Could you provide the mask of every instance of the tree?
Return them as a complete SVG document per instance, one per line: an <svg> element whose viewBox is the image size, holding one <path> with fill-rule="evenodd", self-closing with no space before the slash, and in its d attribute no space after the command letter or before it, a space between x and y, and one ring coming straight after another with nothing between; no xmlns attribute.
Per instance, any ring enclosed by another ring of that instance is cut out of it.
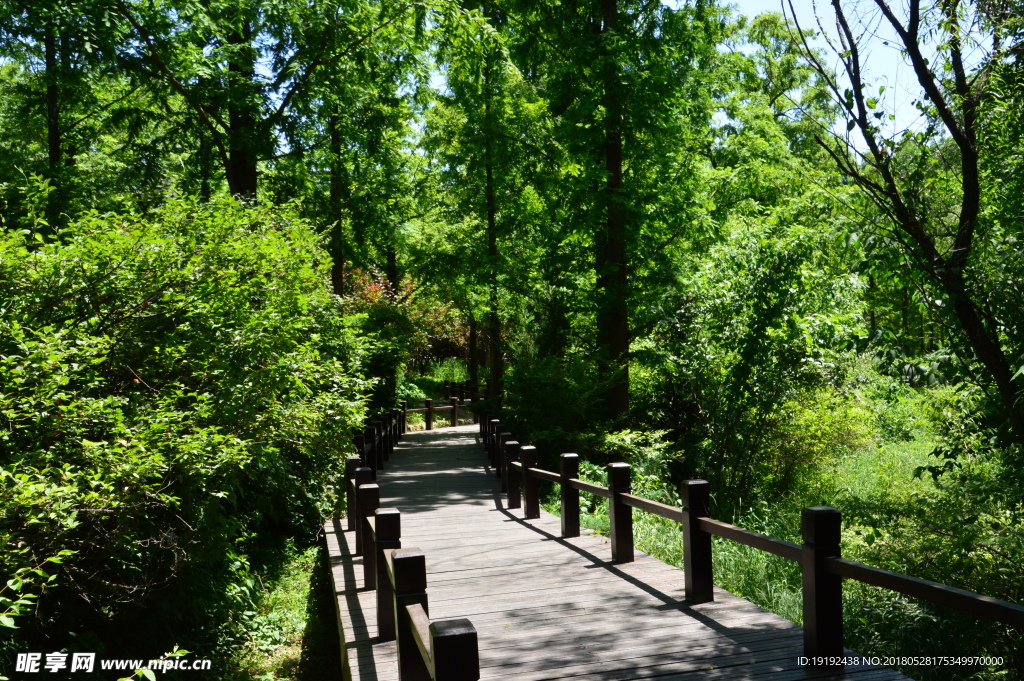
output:
<svg viewBox="0 0 1024 681"><path fill-rule="evenodd" d="M982 123L982 103L989 91L992 73L1015 47L1007 42L1013 27L1012 14L994 5L958 0L941 0L923 8L920 0L910 0L906 16L901 16L884 0L873 0L878 13L892 31L921 88L918 106L927 124L924 131L885 132L886 112L867 81L863 52L867 29L857 32L854 18L840 0L832 0L839 40L833 47L839 58L845 80L834 77L809 47L806 52L848 119L848 133L856 128L864 139L866 151L859 150L848 135L819 136L818 140L841 170L859 186L894 226L896 239L940 295L935 305L948 313L973 356L986 373L982 384L994 385L1003 416L1017 444L1024 445L1024 406L1018 403L1022 387L1008 357L1003 323L986 308L986 282L978 275L977 236L987 237L982 215L987 189L982 178L979 134ZM957 196L953 206L938 206L928 200L930 185L938 182ZM926 55L930 47L935 50L935 67Z"/></svg>
<svg viewBox="0 0 1024 681"><path fill-rule="evenodd" d="M149 74L167 96L178 96L203 129L219 159L232 194L251 199L256 197L261 162L272 160L279 151L279 141L292 124L287 118L303 98L318 98L312 87L322 71L333 69L373 51L379 33L407 29L417 21L409 3L382 4L354 2L345 7L328 2L286 2L267 5L253 0L219 0L215 2L180 0L159 4L115 0L115 6L134 34L135 41L125 53L141 70Z"/></svg>
<svg viewBox="0 0 1024 681"><path fill-rule="evenodd" d="M723 28L717 9L702 0L672 8L662 4L621 0L596 0L592 2L556 5L521 3L508 7L513 59L532 84L545 94L553 121L553 136L559 148L560 167L552 168L544 190L559 211L565 233L561 242L586 242L589 263L588 328L604 385L605 417L612 421L625 421L629 403L629 349L638 329L648 328L654 300L674 281L673 258L684 234L689 233L687 203L695 187L693 132L705 130L711 113L710 86L696 75L706 73L716 57L714 46ZM572 262L577 277L584 262Z"/></svg>

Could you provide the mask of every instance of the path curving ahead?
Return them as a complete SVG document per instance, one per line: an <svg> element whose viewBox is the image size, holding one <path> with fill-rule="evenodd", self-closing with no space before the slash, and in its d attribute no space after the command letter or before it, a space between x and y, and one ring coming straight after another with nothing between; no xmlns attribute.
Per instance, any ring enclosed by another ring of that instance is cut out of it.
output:
<svg viewBox="0 0 1024 681"><path fill-rule="evenodd" d="M525 521L521 512L504 509L497 481L477 438L478 425L407 433L378 477L382 506L401 510L402 546L421 548L426 554L430 619L469 618L478 631L482 679L526 681L557 679L618 681L627 679L793 681L801 679L847 679L851 681L894 681L907 678L891 670L877 667L846 667L844 671L804 668L796 663L803 650L801 628L721 589L715 589L715 602L690 606L683 601L683 571L639 552L633 564L611 564L608 539L592 535L561 540L558 519L542 511L540 520ZM336 521L325 526L342 626L342 648L351 678L366 681L398 681L395 644L376 640L375 593L362 585L361 558L350 555L355 536Z"/></svg>

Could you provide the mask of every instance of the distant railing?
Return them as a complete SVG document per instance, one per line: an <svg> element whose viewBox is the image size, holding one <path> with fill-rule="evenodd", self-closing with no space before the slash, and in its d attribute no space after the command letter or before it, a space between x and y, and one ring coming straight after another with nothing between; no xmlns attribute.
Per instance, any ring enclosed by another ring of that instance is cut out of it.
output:
<svg viewBox="0 0 1024 681"><path fill-rule="evenodd" d="M458 383L445 381L443 389L444 399L451 404L445 405L435 405L434 399L425 399L423 407L410 408L407 400L400 401L400 405L402 433L408 432L405 415L412 413L423 413L425 417L425 430L433 430L435 423L435 416L440 412L448 412L448 425L455 427L459 424L460 408L464 409L469 408L473 416L473 423L479 423L479 414L472 409L473 405L478 405L485 399L484 394L475 385L467 383Z"/></svg>
<svg viewBox="0 0 1024 681"><path fill-rule="evenodd" d="M398 508L380 508L380 487L374 482L401 436L401 417L398 410L391 410L368 426L364 434L356 439L358 455L347 458L345 472L348 527L355 535L354 553L363 557L363 585L376 591L377 632L380 641L397 641L399 681L477 681L479 677L478 633L468 619L458 619L430 622L428 611L425 554L417 548L401 548L401 517Z"/></svg>
<svg viewBox="0 0 1024 681"><path fill-rule="evenodd" d="M561 453L561 471L557 473L537 468L535 447L518 443L491 411L481 414L480 435L491 464L507 497L506 508L523 510L526 519L540 518L539 479L560 484L562 538L580 536L580 491L608 499L612 560L621 564L634 561L633 523L632 512L634 508L680 523L683 529L685 597L691 605L713 601L712 536L718 536L796 562L802 566L804 656L815 666L841 663L843 656L842 578L851 579L1012 626L1024 629L1024 607L928 580L916 578L841 558L841 513L831 507L810 507L802 509L802 546L710 518L710 489L707 480L686 480L681 487L682 508L631 495L630 466L624 462L607 464L607 487L579 479L579 456L574 453Z"/></svg>

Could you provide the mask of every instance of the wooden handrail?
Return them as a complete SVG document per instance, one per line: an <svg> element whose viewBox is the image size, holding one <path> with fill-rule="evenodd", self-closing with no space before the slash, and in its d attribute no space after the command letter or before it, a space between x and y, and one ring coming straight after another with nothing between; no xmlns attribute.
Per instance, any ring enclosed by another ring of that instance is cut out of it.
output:
<svg viewBox="0 0 1024 681"><path fill-rule="evenodd" d="M418 603L404 605L410 626L412 637L417 645L423 660L432 678L434 677L434 662L430 648L430 621L422 604Z"/></svg>
<svg viewBox="0 0 1024 681"><path fill-rule="evenodd" d="M568 481L570 486L574 489L592 494L596 496L602 497L607 499L611 499L612 495L608 488L601 486L597 484L588 482L578 479L571 479Z"/></svg>
<svg viewBox="0 0 1024 681"><path fill-rule="evenodd" d="M630 494L621 494L623 502L630 507L657 515L661 517L683 523L683 513L682 509L662 503L650 500Z"/></svg>
<svg viewBox="0 0 1024 681"><path fill-rule="evenodd" d="M710 518L703 517L698 519L699 526L702 530L714 535L763 551L767 552L798 563L802 563L802 547L797 544L775 538L743 528Z"/></svg>
<svg viewBox="0 0 1024 681"><path fill-rule="evenodd" d="M843 558L831 558L826 561L830 571L839 576L880 587L980 617L1024 629L1024 606L984 596L973 592L932 581L904 575Z"/></svg>
<svg viewBox="0 0 1024 681"><path fill-rule="evenodd" d="M417 548L390 550L385 560L388 575L394 595L394 617L396 624L395 639L397 644L400 681L477 681L479 677L479 656L477 632L469 620L461 619L430 622L429 615L425 561L425 554Z"/></svg>
<svg viewBox="0 0 1024 681"><path fill-rule="evenodd" d="M631 509L636 509L683 524L685 595L690 604L713 601L711 536L718 536L792 561L802 566L804 607L804 650L806 657L843 658L841 579L845 578L880 587L977 616L1024 629L1024 607L954 587L877 568L840 557L841 516L838 510L826 507L803 508L803 545L795 544L711 518L708 513L708 482L701 480L684 481L682 508L633 495L628 488L628 464L608 464L609 483L608 487L578 479L578 455L563 453L561 474L536 467L532 462L515 460L523 447L506 432L509 441L498 445L493 433L500 421L489 414L481 423L481 438L489 452L498 450L492 461L507 484L507 508L532 508L537 502L536 481L543 480L561 485L562 537L579 537L579 491L609 499L613 561L626 562L632 561Z"/></svg>

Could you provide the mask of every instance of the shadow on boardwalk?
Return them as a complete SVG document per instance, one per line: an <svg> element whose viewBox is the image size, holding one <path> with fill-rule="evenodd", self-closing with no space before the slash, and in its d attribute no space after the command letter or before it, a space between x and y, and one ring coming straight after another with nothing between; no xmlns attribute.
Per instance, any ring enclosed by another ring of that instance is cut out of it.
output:
<svg viewBox="0 0 1024 681"><path fill-rule="evenodd" d="M611 564L608 540L598 536L561 539L558 519L544 512L539 520L527 521L503 506L497 482L476 439L475 425L407 434L378 478L383 506L401 510L403 546L421 548L426 554L431 619L468 617L478 629L482 679L514 679L518 681L561 679L614 681L645 678L698 680L713 679L779 681L802 679L896 680L905 678L892 671L875 667L848 667L839 673L801 667L796 660L802 653L802 629L718 588L715 602L690 607L684 600L682 571L643 554L630 564ZM352 533L331 529L329 535L351 678L397 681L394 645L376 640L374 594L361 585L361 560L350 556Z"/></svg>

